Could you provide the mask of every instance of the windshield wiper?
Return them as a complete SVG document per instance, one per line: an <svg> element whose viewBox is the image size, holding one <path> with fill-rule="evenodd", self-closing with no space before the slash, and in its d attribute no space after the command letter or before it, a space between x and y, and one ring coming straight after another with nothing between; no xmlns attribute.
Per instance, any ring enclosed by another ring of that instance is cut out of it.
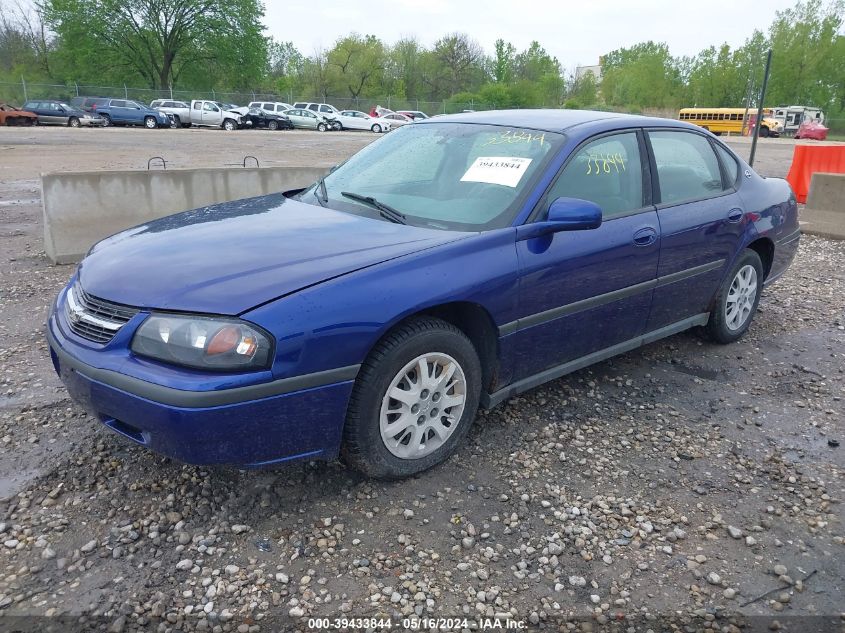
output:
<svg viewBox="0 0 845 633"><path fill-rule="evenodd" d="M367 204L377 209L382 217L396 223L403 224L407 224L405 215L392 207L378 200L371 196L367 196L351 192L342 191L340 195Z"/></svg>
<svg viewBox="0 0 845 633"><path fill-rule="evenodd" d="M317 187L314 188L313 192L315 196L321 204L321 206L325 206L328 201L328 197L325 183L324 181L325 177L321 177L317 182ZM317 194L319 189L319 195Z"/></svg>

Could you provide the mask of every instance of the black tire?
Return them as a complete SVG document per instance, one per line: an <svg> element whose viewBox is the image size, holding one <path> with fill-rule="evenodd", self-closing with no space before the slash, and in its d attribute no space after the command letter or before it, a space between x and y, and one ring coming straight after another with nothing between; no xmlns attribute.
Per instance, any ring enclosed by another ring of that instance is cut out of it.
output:
<svg viewBox="0 0 845 633"><path fill-rule="evenodd" d="M76 117L70 117L68 120L68 127L75 128L81 127L80 126L80 122L78 118Z"/></svg>
<svg viewBox="0 0 845 633"><path fill-rule="evenodd" d="M371 127L371 131L375 133L381 133L382 129L380 125L379 124L375 124Z"/></svg>
<svg viewBox="0 0 845 633"><path fill-rule="evenodd" d="M326 132L328 128L326 124L321 122L317 126L317 131L322 132Z"/></svg>
<svg viewBox="0 0 845 633"><path fill-rule="evenodd" d="M234 131L237 127L235 122L231 119L227 119L223 122L222 126L224 130L229 131Z"/></svg>
<svg viewBox="0 0 845 633"><path fill-rule="evenodd" d="M101 114L102 120L103 118L103 123L102 127L110 127L113 125L110 116L106 114Z"/></svg>
<svg viewBox="0 0 845 633"><path fill-rule="evenodd" d="M766 127L761 127L759 132L759 136L763 138L767 138L770 134L769 129Z"/></svg>
<svg viewBox="0 0 845 633"><path fill-rule="evenodd" d="M732 343L742 337L749 328L758 307L764 278L762 261L757 253L750 249L746 249L738 259L734 266L726 277L715 298L709 320L705 327L706 334L713 341L724 344ZM728 325L727 310L728 296L740 270L749 265L754 269L756 277L756 289L750 311L739 326L733 328Z"/></svg>
<svg viewBox="0 0 845 633"><path fill-rule="evenodd" d="M174 128L179 129L183 127L180 117L177 115L173 115L173 126Z"/></svg>
<svg viewBox="0 0 845 633"><path fill-rule="evenodd" d="M370 353L359 371L347 411L342 450L343 459L351 466L371 477L382 479L399 479L424 471L444 461L456 451L465 438L475 418L480 398L482 370L478 356L472 343L462 331L447 322L431 317L419 317L401 324L385 336ZM390 452L381 437L379 423L382 401L392 381L405 365L422 355L430 353L448 354L457 362L464 374L466 389L463 413L454 430L439 448L419 459L403 459Z"/></svg>
<svg viewBox="0 0 845 633"><path fill-rule="evenodd" d="M279 126L278 122L274 120L272 120L268 122L268 128L269 130L274 131L278 130Z"/></svg>
<svg viewBox="0 0 845 633"><path fill-rule="evenodd" d="M148 129L157 129L158 125L156 118L152 116L148 116L144 118L144 126Z"/></svg>

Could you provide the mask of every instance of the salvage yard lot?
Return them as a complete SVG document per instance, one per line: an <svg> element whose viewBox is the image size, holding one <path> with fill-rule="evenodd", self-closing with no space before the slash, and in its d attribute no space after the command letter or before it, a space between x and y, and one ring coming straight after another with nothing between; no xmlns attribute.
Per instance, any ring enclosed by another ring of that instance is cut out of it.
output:
<svg viewBox="0 0 845 633"><path fill-rule="evenodd" d="M43 252L38 174L56 170L145 169L150 156L163 156L169 168L220 167L254 155L262 166L333 165L377 137L367 133L16 129L0 128L0 631L13 616L60 616L63 630L96 624L114 630L305 630L308 617L388 616L476 617L503 615L543 626L632 618L640 630L666 631L664 618L688 624L692 630L727 630L746 621L760 631L778 625L790 631L841 631L845 580L842 511L845 415L845 243L804 236L798 257L784 278L765 292L751 332L735 346L712 346L693 333L682 334L557 380L480 415L466 447L444 465L411 480L394 483L368 481L336 461L254 472L184 466L141 450L102 428L68 398L52 370L43 331L48 307L74 268L50 265ZM757 167L763 175L785 176L794 141L765 138L758 147ZM730 139L737 151L747 157L748 140ZM747 602L778 586L783 588L745 607Z"/></svg>

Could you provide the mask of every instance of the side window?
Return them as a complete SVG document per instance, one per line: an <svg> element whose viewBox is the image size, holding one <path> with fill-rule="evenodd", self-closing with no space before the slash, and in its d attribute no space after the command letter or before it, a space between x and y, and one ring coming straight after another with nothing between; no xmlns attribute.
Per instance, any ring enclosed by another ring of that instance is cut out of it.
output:
<svg viewBox="0 0 845 633"><path fill-rule="evenodd" d="M316 104L309 104L308 107L309 110L316 111L318 110L318 105Z"/></svg>
<svg viewBox="0 0 845 633"><path fill-rule="evenodd" d="M654 154L660 190L660 203L670 204L710 197L723 190L717 157L706 137L694 133L667 131L655 131L648 134Z"/></svg>
<svg viewBox="0 0 845 633"><path fill-rule="evenodd" d="M559 197L572 197L591 201L601 206L605 221L644 207L642 167L636 132L628 132L599 138L580 148L554 183L547 198L549 203Z"/></svg>
<svg viewBox="0 0 845 633"><path fill-rule="evenodd" d="M193 109L196 110L201 110L202 108L202 103L200 102L195 102L193 105Z"/></svg>
<svg viewBox="0 0 845 633"><path fill-rule="evenodd" d="M715 146L725 171L728 187L733 187L739 177L739 166L735 158L724 148L721 145L717 144Z"/></svg>

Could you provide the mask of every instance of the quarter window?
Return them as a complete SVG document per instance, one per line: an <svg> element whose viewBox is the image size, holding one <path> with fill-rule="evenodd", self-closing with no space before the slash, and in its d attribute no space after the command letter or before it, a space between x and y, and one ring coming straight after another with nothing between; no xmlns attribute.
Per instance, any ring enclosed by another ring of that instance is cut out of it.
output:
<svg viewBox="0 0 845 633"><path fill-rule="evenodd" d="M588 200L599 205L602 209L604 219L609 219L643 208L642 170L637 133L630 132L600 138L587 144L577 151L553 185L547 198L549 203L560 196Z"/></svg>
<svg viewBox="0 0 845 633"><path fill-rule="evenodd" d="M719 156L725 171L728 187L732 187L736 182L739 175L739 167L735 158L724 148L720 145L716 144L716 151Z"/></svg>
<svg viewBox="0 0 845 633"><path fill-rule="evenodd" d="M723 190L721 175L717 158L708 140L703 136L694 133L667 131L648 132L655 159L660 189L660 201L664 204L673 204L688 200L703 199L717 194Z"/></svg>

